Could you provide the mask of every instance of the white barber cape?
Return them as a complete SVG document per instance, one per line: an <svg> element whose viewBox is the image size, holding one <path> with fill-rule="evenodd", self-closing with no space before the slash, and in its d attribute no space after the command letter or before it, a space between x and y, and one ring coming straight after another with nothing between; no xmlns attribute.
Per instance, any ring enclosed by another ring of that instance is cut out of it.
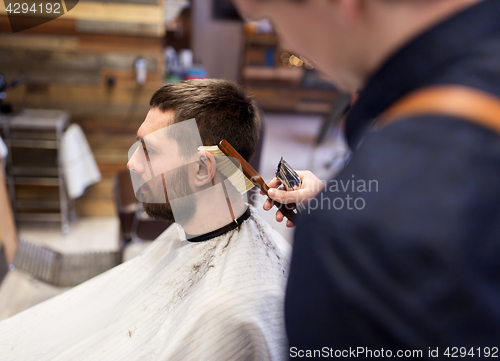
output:
<svg viewBox="0 0 500 361"><path fill-rule="evenodd" d="M252 210L250 217L237 229L203 242L181 241L176 225L171 226L138 256L64 293L0 322L0 361L44 360L108 360L115 361L128 360L283 360L287 356L283 313L284 293L289 263L290 245Z"/></svg>

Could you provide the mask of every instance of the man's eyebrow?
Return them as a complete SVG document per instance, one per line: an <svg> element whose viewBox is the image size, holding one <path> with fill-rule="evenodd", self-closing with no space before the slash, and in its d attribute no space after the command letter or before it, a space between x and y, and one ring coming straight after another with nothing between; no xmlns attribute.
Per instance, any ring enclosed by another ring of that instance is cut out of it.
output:
<svg viewBox="0 0 500 361"><path fill-rule="evenodd" d="M136 138L137 141L140 141L143 147L152 148L154 149L155 147L155 142L154 142L150 139L149 139L147 147L144 139L145 138L142 138L137 135Z"/></svg>

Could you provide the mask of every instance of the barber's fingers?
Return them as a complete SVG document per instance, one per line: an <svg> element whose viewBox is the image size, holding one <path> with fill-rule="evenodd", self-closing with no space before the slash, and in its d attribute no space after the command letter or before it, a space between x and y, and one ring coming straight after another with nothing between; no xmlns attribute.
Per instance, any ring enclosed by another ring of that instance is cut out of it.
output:
<svg viewBox="0 0 500 361"><path fill-rule="evenodd" d="M313 198L323 190L326 184L322 181L311 172L309 171L298 171L299 177L301 178L302 182L300 189L292 191L288 191L272 188L268 192L268 196L272 199L282 204L299 203L307 202L308 200Z"/></svg>
<svg viewBox="0 0 500 361"><path fill-rule="evenodd" d="M278 188L283 183L276 177L275 177L268 183L267 184L269 188ZM261 195L265 195L265 194L261 189L260 193Z"/></svg>
<svg viewBox="0 0 500 361"><path fill-rule="evenodd" d="M276 177L275 177L268 183L267 184L270 189L273 188L277 188L283 185L280 179ZM272 201L268 198L267 198L263 206L263 208L264 210L269 211L273 206ZM260 193L263 195L265 195L265 194L261 189Z"/></svg>
<svg viewBox="0 0 500 361"><path fill-rule="evenodd" d="M284 204L297 203L301 201L301 190L291 191L280 190L272 188L268 192L268 196L272 199L282 204Z"/></svg>
<svg viewBox="0 0 500 361"><path fill-rule="evenodd" d="M278 210L276 213L276 221L280 223L283 221L284 217L282 213Z"/></svg>
<svg viewBox="0 0 500 361"><path fill-rule="evenodd" d="M280 179L276 177L275 177L267 184L269 188L278 188L282 183Z"/></svg>
<svg viewBox="0 0 500 361"><path fill-rule="evenodd" d="M268 197L264 203L263 208L263 209L267 211L269 211L273 206L272 202Z"/></svg>
<svg viewBox="0 0 500 361"><path fill-rule="evenodd" d="M282 204L289 204L293 203L297 204L306 202L313 198L323 190L326 184L309 171L297 171L298 174L302 182L300 189L292 191L286 191L283 189L281 181L276 177L268 183L269 188L268 195L271 199L266 199L262 208L267 211L271 210L273 207L272 199ZM284 218L283 214L278 210L276 213L276 222L282 222ZM286 225L288 227L292 227L295 225L288 219ZM260 194L264 194L262 190Z"/></svg>
<svg viewBox="0 0 500 361"><path fill-rule="evenodd" d="M278 210L276 213L276 221L280 223L285 219L285 218L281 212L281 211ZM287 219L286 223L286 227L290 228L294 227L294 225L291 221Z"/></svg>

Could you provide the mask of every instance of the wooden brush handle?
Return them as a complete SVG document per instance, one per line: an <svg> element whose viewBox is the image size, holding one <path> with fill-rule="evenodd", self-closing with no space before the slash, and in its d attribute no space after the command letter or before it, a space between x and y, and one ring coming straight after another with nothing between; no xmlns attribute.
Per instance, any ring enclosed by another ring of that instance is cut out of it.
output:
<svg viewBox="0 0 500 361"><path fill-rule="evenodd" d="M227 156L232 160L231 158L236 158L241 164L234 164L237 166L241 166L243 172L246 177L256 186L261 190L268 196L268 192L269 188L263 179L257 171L255 171L251 165L232 147L230 143L225 140L221 140L219 144L219 149ZM292 222L295 223L297 215L289 208L285 205L270 199L275 206L279 209L284 216Z"/></svg>

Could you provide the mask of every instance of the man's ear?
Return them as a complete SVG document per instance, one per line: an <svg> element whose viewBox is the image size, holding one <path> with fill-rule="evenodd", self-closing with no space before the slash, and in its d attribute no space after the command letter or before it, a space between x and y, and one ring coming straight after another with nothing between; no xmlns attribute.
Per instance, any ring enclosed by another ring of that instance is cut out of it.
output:
<svg viewBox="0 0 500 361"><path fill-rule="evenodd" d="M195 163L196 168L194 178L194 187L201 187L209 183L212 183L216 170L216 162L214 156L210 152L202 150L198 152L197 157Z"/></svg>

